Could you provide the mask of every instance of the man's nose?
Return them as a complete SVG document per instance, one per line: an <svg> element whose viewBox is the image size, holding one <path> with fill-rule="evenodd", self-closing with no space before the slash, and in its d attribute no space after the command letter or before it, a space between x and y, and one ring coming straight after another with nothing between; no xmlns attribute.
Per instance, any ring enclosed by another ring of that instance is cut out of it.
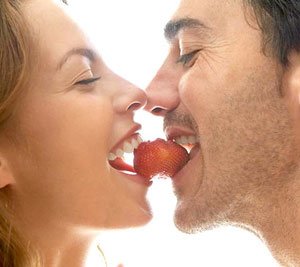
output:
<svg viewBox="0 0 300 267"><path fill-rule="evenodd" d="M165 114L177 108L180 102L178 91L178 83L180 78L178 74L175 70L167 69L162 67L159 71L146 89L147 99L147 104L145 107L146 110L150 112L154 115L161 116L165 116Z"/></svg>

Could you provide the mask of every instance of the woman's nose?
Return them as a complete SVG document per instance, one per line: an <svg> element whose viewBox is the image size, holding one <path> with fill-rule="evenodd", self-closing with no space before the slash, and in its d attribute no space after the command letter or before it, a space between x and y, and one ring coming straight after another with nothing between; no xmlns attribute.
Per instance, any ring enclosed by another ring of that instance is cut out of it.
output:
<svg viewBox="0 0 300 267"><path fill-rule="evenodd" d="M118 92L117 96L114 101L114 106L115 110L119 113L132 112L141 108L146 104L147 100L147 98L145 92L136 86L126 81L123 81L125 82L121 85L123 88L123 90Z"/></svg>

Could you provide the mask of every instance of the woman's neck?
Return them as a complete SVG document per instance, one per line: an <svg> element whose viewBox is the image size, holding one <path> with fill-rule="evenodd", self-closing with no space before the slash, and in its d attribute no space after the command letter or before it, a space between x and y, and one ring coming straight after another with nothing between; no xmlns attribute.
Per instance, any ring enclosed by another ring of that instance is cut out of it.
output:
<svg viewBox="0 0 300 267"><path fill-rule="evenodd" d="M53 238L52 242L43 242L42 246L40 245L43 256L44 266L47 267L62 267L66 266L79 267L84 267L88 252L93 241L84 237L78 236L71 236L66 239L54 240Z"/></svg>
<svg viewBox="0 0 300 267"><path fill-rule="evenodd" d="M37 249L44 267L63 267L67 266L78 267L84 267L89 251L97 236L98 232L88 232L81 229L77 229L71 226L66 226L54 224L43 225L41 222L33 226L27 227L21 229L26 229L26 236L33 246Z"/></svg>

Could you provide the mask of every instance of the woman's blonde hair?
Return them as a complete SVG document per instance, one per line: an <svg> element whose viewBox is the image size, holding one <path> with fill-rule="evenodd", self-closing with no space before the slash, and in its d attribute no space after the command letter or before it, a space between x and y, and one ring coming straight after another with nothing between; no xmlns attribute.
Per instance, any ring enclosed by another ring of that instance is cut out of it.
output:
<svg viewBox="0 0 300 267"><path fill-rule="evenodd" d="M30 69L32 62L30 59L30 46L31 40L29 28L26 24L26 21L21 11L21 0L0 0L0 134L4 133L7 123L13 115L19 99L29 79ZM29 242L23 239L13 223L13 212L9 211L7 188L0 189L0 267L36 267L41 266L38 255L31 247Z"/></svg>

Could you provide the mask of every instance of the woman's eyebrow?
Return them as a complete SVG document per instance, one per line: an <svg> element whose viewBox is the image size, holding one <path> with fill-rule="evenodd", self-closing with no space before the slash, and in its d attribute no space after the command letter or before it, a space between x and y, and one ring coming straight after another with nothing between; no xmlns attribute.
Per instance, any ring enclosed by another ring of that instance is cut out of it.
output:
<svg viewBox="0 0 300 267"><path fill-rule="evenodd" d="M73 48L64 55L60 61L57 67L57 70L60 70L65 63L67 62L70 57L76 55L80 55L85 57L91 61L92 62L94 62L96 58L96 53L94 50L87 48Z"/></svg>

